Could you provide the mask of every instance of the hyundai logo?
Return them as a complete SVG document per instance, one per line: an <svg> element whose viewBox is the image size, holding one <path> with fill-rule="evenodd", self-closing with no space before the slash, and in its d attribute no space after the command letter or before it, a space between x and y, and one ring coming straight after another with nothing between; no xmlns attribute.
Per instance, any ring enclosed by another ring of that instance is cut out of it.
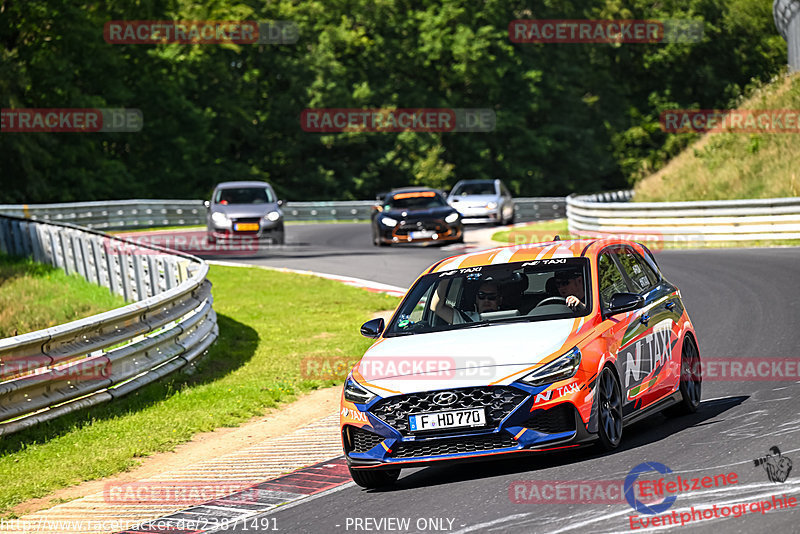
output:
<svg viewBox="0 0 800 534"><path fill-rule="evenodd" d="M435 394L432 399L434 403L440 406L449 406L455 403L458 399L458 395L454 392L450 391L446 391Z"/></svg>

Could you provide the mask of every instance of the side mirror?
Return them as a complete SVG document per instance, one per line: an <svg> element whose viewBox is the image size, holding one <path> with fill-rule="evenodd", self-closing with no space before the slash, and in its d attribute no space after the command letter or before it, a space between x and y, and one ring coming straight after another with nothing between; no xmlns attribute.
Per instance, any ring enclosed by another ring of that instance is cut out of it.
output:
<svg viewBox="0 0 800 534"><path fill-rule="evenodd" d="M380 336L383 331L385 327L385 322L383 318L378 318L365 322L361 327L360 332L362 336L369 338L376 339Z"/></svg>
<svg viewBox="0 0 800 534"><path fill-rule="evenodd" d="M285 203L284 200L280 199L278 200L277 201L277 205L278 207L282 207Z"/></svg>
<svg viewBox="0 0 800 534"><path fill-rule="evenodd" d="M210 201L207 200L203 202L204 206L206 209L210 209Z"/></svg>
<svg viewBox="0 0 800 534"><path fill-rule="evenodd" d="M605 315L610 315L630 311L641 307L644 303L644 298L638 295L631 293L615 293L612 297Z"/></svg>

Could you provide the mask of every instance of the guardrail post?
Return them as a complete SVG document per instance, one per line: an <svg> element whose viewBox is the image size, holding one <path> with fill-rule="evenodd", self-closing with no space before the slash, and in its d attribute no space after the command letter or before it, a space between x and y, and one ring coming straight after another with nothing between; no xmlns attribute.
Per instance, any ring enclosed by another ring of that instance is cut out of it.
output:
<svg viewBox="0 0 800 534"><path fill-rule="evenodd" d="M136 288L136 300L142 300L148 296L145 279L143 271L143 265L140 253L134 252L132 257L133 261L134 277Z"/></svg>
<svg viewBox="0 0 800 534"><path fill-rule="evenodd" d="M132 298L131 279L128 259L129 257L127 253L120 252L116 255L119 261L119 273L122 290L122 295L126 302L132 302Z"/></svg>
<svg viewBox="0 0 800 534"><path fill-rule="evenodd" d="M168 290L175 286L177 277L176 274L176 270L173 258L164 258L165 276L165 285L167 290Z"/></svg>
<svg viewBox="0 0 800 534"><path fill-rule="evenodd" d="M0 219L0 252L4 253L9 254L9 243L7 235L7 230L8 220L4 219Z"/></svg>

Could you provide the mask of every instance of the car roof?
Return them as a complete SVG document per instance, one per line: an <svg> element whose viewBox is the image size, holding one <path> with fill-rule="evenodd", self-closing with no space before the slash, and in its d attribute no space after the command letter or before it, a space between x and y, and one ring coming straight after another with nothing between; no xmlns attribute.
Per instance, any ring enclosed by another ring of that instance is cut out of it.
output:
<svg viewBox="0 0 800 534"><path fill-rule="evenodd" d="M625 244L640 252L640 244L619 238L609 237L611 238L549 241L531 244L508 246L454 256L441 261L429 269L426 273L440 272L460 268L489 265L493 265L558 258L576 258L585 257L590 259L600 250L608 245Z"/></svg>
<svg viewBox="0 0 800 534"><path fill-rule="evenodd" d="M222 182L217 184L215 188L218 189L225 189L241 187L271 187L269 183L261 181L232 181L228 182Z"/></svg>
<svg viewBox="0 0 800 534"><path fill-rule="evenodd" d="M456 185L464 184L469 183L494 183L500 180L498 179L463 179L465 180L460 180Z"/></svg>

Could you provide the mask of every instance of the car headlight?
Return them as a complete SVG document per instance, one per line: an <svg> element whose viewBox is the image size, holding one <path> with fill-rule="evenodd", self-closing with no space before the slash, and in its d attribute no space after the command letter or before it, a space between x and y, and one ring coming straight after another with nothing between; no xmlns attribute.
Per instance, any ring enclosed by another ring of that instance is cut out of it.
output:
<svg viewBox="0 0 800 534"><path fill-rule="evenodd" d="M361 386L353 379L352 374L347 377L344 386L344 399L350 402L362 404L367 403L377 396Z"/></svg>
<svg viewBox="0 0 800 534"><path fill-rule="evenodd" d="M380 220L383 225L390 227L395 227L398 223L398 221L389 217L383 216Z"/></svg>
<svg viewBox="0 0 800 534"><path fill-rule="evenodd" d="M581 360L581 351L576 347L565 354L546 365L520 379L522 381L534 386L539 386L556 382L569 378L575 375L580 364Z"/></svg>
<svg viewBox="0 0 800 534"><path fill-rule="evenodd" d="M445 218L445 222L448 223L453 223L457 221L459 217L459 213L452 213L446 217Z"/></svg>
<svg viewBox="0 0 800 534"><path fill-rule="evenodd" d="M265 218L270 221L274 222L280 219L281 215L278 211L272 211L267 214Z"/></svg>
<svg viewBox="0 0 800 534"><path fill-rule="evenodd" d="M212 221L218 224L222 225L228 223L228 219L225 213L219 212L214 212L211 216Z"/></svg>
<svg viewBox="0 0 800 534"><path fill-rule="evenodd" d="M489 209L493 209L497 208L498 204L495 202L490 202L485 206Z"/></svg>

